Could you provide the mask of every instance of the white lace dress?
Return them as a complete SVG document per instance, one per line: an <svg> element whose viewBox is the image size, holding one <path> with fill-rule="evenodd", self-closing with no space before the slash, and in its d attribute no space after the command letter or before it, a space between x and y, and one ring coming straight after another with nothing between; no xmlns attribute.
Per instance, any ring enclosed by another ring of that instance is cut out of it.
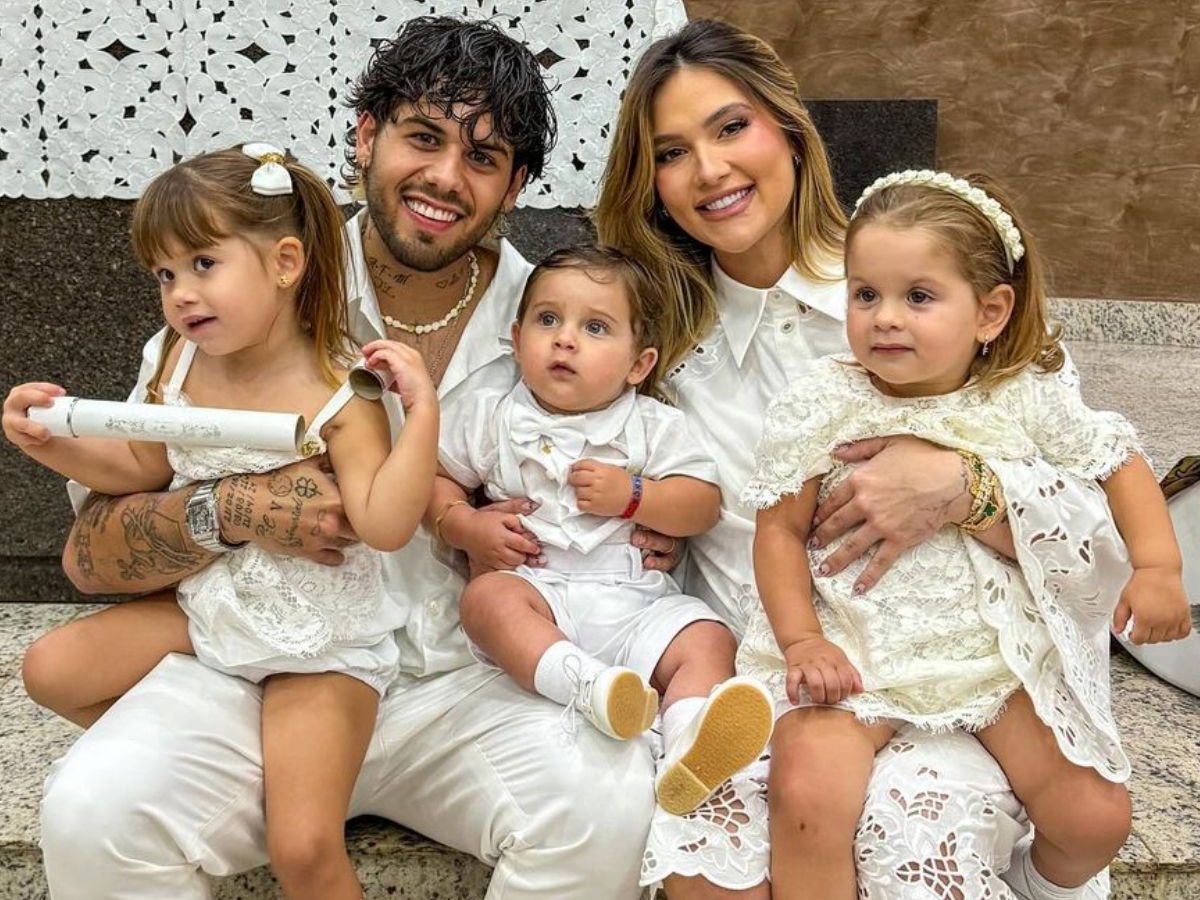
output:
<svg viewBox="0 0 1200 900"><path fill-rule="evenodd" d="M866 721L899 720L931 731L974 730L995 720L1012 691L1025 687L1041 719L1053 729L1065 757L1118 782L1128 777L1129 769L1110 710L1107 670L1095 653L1094 631L1107 625L1123 584L1082 585L1078 596L1042 589L1036 576L1009 562L949 525L903 555L871 591L856 597L852 585L866 563L862 559L835 576L814 578L814 605L827 637L843 649L862 675L865 691L839 704ZM986 459L1019 460L1040 456L1065 474L1087 479L1103 479L1140 450L1130 424L1117 414L1091 411L1056 375L1022 374L989 391L968 387L948 395L909 399L885 396L873 386L866 372L845 357L822 360L785 390L771 406L758 449L756 470L741 499L761 509L799 491L807 479L822 476L822 499L854 469L829 456L835 446L868 437L909 433L942 446L970 451ZM738 656L739 671L763 679L786 709L785 664L761 606L750 619ZM808 553L813 572L839 544ZM1071 526L1084 534L1101 523L1073 520Z"/></svg>
<svg viewBox="0 0 1200 900"><path fill-rule="evenodd" d="M179 602L189 619L189 632L197 658L213 668L257 682L274 673L346 672L383 693L397 672L399 652L392 633L408 619L404 607L384 591L379 552L359 543L345 549L345 563L330 568L302 558L268 553L251 544L218 556L208 567L183 580L178 587ZM171 490L196 481L273 470L299 459L299 455L239 448L187 447L168 445L168 458L176 473ZM352 396L345 384L323 408L307 431L303 442L307 457L326 452L320 430ZM189 405L181 389L196 348L188 342L163 396L167 405ZM290 483L279 487L284 498L303 487Z"/></svg>

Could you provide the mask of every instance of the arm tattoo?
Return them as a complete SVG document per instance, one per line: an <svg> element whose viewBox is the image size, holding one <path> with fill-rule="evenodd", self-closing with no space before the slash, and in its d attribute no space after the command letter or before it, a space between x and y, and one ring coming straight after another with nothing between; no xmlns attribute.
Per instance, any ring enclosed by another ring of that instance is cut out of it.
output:
<svg viewBox="0 0 1200 900"><path fill-rule="evenodd" d="M230 528L243 528L248 530L253 527L253 507L257 490L255 481L247 475L240 474L228 477L224 482L226 489L222 509L224 524Z"/></svg>
<svg viewBox="0 0 1200 900"><path fill-rule="evenodd" d="M160 495L148 495L143 502L129 505L121 511L120 516L127 547L127 555L123 558L118 557L115 561L122 578L128 581L143 581L151 575L188 574L209 558L209 554L191 544L184 523L159 512Z"/></svg>
<svg viewBox="0 0 1200 900"><path fill-rule="evenodd" d="M90 538L94 532L103 532L111 516L114 498L94 493L88 497L79 516L79 522L75 530L76 567L84 577L90 578L95 576L95 565Z"/></svg>

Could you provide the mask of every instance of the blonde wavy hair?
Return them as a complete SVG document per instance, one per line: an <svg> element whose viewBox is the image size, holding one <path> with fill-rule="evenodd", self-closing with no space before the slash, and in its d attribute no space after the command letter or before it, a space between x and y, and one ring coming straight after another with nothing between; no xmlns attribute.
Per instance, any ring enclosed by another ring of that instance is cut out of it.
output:
<svg viewBox="0 0 1200 900"><path fill-rule="evenodd" d="M688 235L671 220L660 214L655 182L653 103L657 92L674 73L687 68L707 69L730 80L781 127L796 159L797 182L790 205L789 231L793 264L809 278L825 282L841 277L832 273L842 257L846 219L836 199L825 147L802 101L794 75L766 42L727 23L701 19L652 44L641 57L625 90L597 204L591 214L600 243L620 249L646 267L667 299L661 324L660 371L670 371L710 330L716 319L716 301L710 270L711 248Z"/></svg>
<svg viewBox="0 0 1200 900"><path fill-rule="evenodd" d="M302 329L314 340L322 376L331 387L339 385L334 369L347 363L351 345L345 299L343 217L325 181L287 154L283 164L293 180L293 193L279 196L263 196L251 190L250 180L260 163L242 152L240 145L228 149L206 153L180 163L153 180L135 205L131 228L132 247L140 264L152 273L157 260L180 249L195 253L233 236L248 241L261 256L261 248L253 241L274 241L291 235L302 243L306 261L295 295L297 317ZM161 382L167 358L181 336L168 330L155 372L147 386L146 402L161 402Z"/></svg>
<svg viewBox="0 0 1200 900"><path fill-rule="evenodd" d="M970 373L976 384L985 388L994 386L1034 365L1046 373L1062 369L1065 359L1060 326L1048 323L1044 264L1028 230L1003 188L985 174L972 173L961 177L1000 203L1019 231L1025 252L1010 272L1004 244L994 224L975 205L952 193L925 185L901 184L880 189L864 200L851 218L845 241L848 249L861 229L872 223L903 229L920 229L951 255L961 275L969 282L977 298L985 295L1001 284L1011 285L1014 293L1014 306L1007 324L991 343L988 355L977 354Z"/></svg>

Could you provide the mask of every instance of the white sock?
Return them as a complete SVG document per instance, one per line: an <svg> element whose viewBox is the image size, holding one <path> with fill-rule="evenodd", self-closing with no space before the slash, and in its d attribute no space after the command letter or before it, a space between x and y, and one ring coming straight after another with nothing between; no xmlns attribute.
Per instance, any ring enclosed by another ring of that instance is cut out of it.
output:
<svg viewBox="0 0 1200 900"><path fill-rule="evenodd" d="M1033 864L1031 855L1032 843L1026 843L1014 849L1011 866L1004 876L1005 880L1021 900L1078 900L1084 896L1085 885L1071 888L1059 886L1051 882L1038 872Z"/></svg>
<svg viewBox="0 0 1200 900"><path fill-rule="evenodd" d="M671 748L675 743L703 706L707 698L703 697L687 697L676 701L662 713L663 741L664 748Z"/></svg>
<svg viewBox="0 0 1200 900"><path fill-rule="evenodd" d="M578 681L609 667L570 642L565 640L552 644L539 660L534 673L534 687L538 694L564 706L569 705Z"/></svg>

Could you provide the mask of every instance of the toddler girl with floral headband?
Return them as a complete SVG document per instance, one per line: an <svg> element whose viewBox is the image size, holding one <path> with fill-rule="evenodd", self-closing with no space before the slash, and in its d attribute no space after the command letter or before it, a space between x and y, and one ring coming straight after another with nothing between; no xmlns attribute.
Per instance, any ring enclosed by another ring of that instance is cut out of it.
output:
<svg viewBox="0 0 1200 900"><path fill-rule="evenodd" d="M394 342L376 341L362 348L369 367L390 370L406 419L393 447L386 408L354 396L346 379L351 358L343 283L342 216L324 181L281 151L266 144L249 144L189 159L155 179L135 206L132 230L135 254L158 282L167 326L146 402L301 413L309 423L302 454L328 454L349 523L363 543L349 546L339 567L268 553L251 544L231 548L213 528L199 546L218 554L210 565L178 584L178 603L119 605L62 628L50 646L64 649L61 670L69 684L41 686L41 696L70 697L53 708L80 724L89 724L169 652L190 653L214 669L263 684L261 737L268 847L273 867L289 899L360 900L362 893L344 846L343 829L349 801L374 726L379 699L399 669L399 650L392 633L406 622L406 610L383 589L380 552L403 547L418 527L431 496L436 471L438 408L434 389L418 352ZM216 501L219 480L238 473L271 471L298 459L297 454L234 448L191 447L111 440L55 438L26 415L30 406L46 406L63 388L45 383L14 387L4 408L4 434L31 458L109 496L198 484L188 503L189 520ZM258 753L258 734L246 736L248 753ZM290 512L281 506L281 530Z"/></svg>
<svg viewBox="0 0 1200 900"><path fill-rule="evenodd" d="M901 727L970 730L997 760L1036 826L1035 840L1014 861L1010 881L1021 898L1070 898L1111 861L1128 835L1130 810L1124 782L1130 771L1110 710L1106 635L1131 625L1134 642L1174 640L1190 629L1179 551L1165 506L1130 424L1116 414L1092 411L1083 404L1056 330L1047 329L1042 269L1035 248L1003 195L984 178L908 170L876 181L859 201L846 237L847 331L853 357L823 359L773 401L743 500L759 509L754 549L756 581L762 602L739 650L738 669L770 685L780 714L773 741L770 788L772 854L803 866L807 878L776 881L775 899L851 900L856 895L852 846L874 756ZM820 548L808 539L815 509L852 471L830 454L842 443L890 435L914 435L963 455L964 508L928 540L906 552L869 592L856 583L867 560L825 578L824 560L842 541ZM1049 590L1036 562L1015 550L1010 529L1063 521L1054 496L1044 496L1045 509L1006 506L999 472L1037 456L1104 489L1133 570L1124 588L1089 561L1088 540L1115 540L1112 521L1069 520L1084 535L1076 591L1068 597ZM821 803L796 803L798 779L823 785Z"/></svg>

